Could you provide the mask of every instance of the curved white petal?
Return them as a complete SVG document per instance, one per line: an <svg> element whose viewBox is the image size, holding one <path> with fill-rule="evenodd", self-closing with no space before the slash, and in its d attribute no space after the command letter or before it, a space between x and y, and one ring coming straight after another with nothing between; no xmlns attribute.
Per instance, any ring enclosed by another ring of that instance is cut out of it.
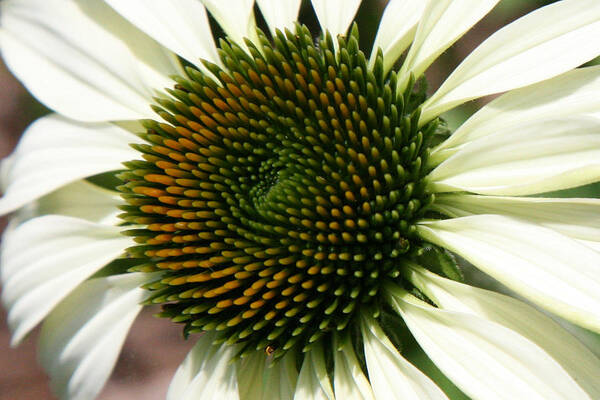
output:
<svg viewBox="0 0 600 400"><path fill-rule="evenodd" d="M240 400L262 400L268 388L266 388L263 381L263 377L265 373L266 360L266 356L263 352L257 351L237 363L238 385Z"/></svg>
<svg viewBox="0 0 600 400"><path fill-rule="evenodd" d="M349 338L342 340L334 351L334 391L336 399L374 400L375 398L370 384L367 378L363 373L355 354Z"/></svg>
<svg viewBox="0 0 600 400"><path fill-rule="evenodd" d="M513 90L504 94L483 107L458 128L453 134L431 153L436 165L456 152L461 145L490 134L511 129L516 130L522 125L535 121L590 115L600 117L600 98L597 94L600 90L600 65L573 70L548 80L522 88Z"/></svg>
<svg viewBox="0 0 600 400"><path fill-rule="evenodd" d="M464 60L431 98L424 104L421 122L423 123L456 106L472 99L521 87L545 80L570 70L600 55L600 41L594 39L600 37L600 3L595 0L563 0L534 11L503 28L487 39Z"/></svg>
<svg viewBox="0 0 600 400"><path fill-rule="evenodd" d="M83 123L72 121L58 115L51 115L38 120L29 127L12 155L6 168L4 185L6 186L4 195L0 200L0 215L8 213L34 200L76 180L108 171L122 169L121 163L139 157L138 153L129 147L130 143L140 142L139 138L123 129L109 123Z"/></svg>
<svg viewBox="0 0 600 400"><path fill-rule="evenodd" d="M384 72L388 72L404 51L408 48L414 37L416 30L417 24L421 18L425 8L426 2L422 0L390 0L387 5L382 16L374 43L370 60L372 68L379 47L382 51L384 56Z"/></svg>
<svg viewBox="0 0 600 400"><path fill-rule="evenodd" d="M49 374L51 386L58 397L74 400L88 400L94 398L102 388L110 375L131 325L142 307L140 303L148 292L139 287L148 281L148 274L134 273L97 278L83 283L58 305L48 316L43 324L40 336L40 362Z"/></svg>
<svg viewBox="0 0 600 400"><path fill-rule="evenodd" d="M436 192L457 191L467 191L483 194L514 195L527 195L569 188L600 181L600 118L590 117L579 118L551 119L532 122L521 126L517 129L509 129L485 136L467 144L445 161L440 164L430 173L431 189Z"/></svg>
<svg viewBox="0 0 600 400"><path fill-rule="evenodd" d="M410 399L431 400L448 399L444 393L433 381L400 355L394 346L386 336L375 320L369 318L362 323L362 332L364 343L364 348L369 378L376 400L399 400Z"/></svg>
<svg viewBox="0 0 600 400"><path fill-rule="evenodd" d="M275 33L276 29L283 30L287 28L293 31L295 22L297 21L299 11L302 0L256 0L271 32Z"/></svg>
<svg viewBox="0 0 600 400"><path fill-rule="evenodd" d="M64 298L82 282L122 253L132 243L131 239L121 235L119 228L90 222L70 217L56 216L47 216L32 219L6 232L3 238L1 260L1 273L3 284L2 300L9 311L8 322L13 332L12 344L16 344Z"/></svg>
<svg viewBox="0 0 600 400"><path fill-rule="evenodd" d="M299 376L294 397L294 400L335 400L333 389L327 372L323 350L320 346L316 346L306 353Z"/></svg>
<svg viewBox="0 0 600 400"><path fill-rule="evenodd" d="M159 0L104 0L113 8L138 28L172 51L199 67L203 67L199 60L203 59L220 64L205 8L198 0L173 0L169 1Z"/></svg>
<svg viewBox="0 0 600 400"><path fill-rule="evenodd" d="M168 80L165 75L176 71L161 47L138 31L102 2L86 2L82 0L8 0L1 3L0 44L4 59L11 70L25 85L32 94L49 107L73 119L84 121L101 121L149 118L155 116L151 108L153 92L151 88L162 87ZM128 47L119 35L136 42L135 51ZM168 70L155 71L161 66Z"/></svg>
<svg viewBox="0 0 600 400"><path fill-rule="evenodd" d="M504 295L490 291L481 289L443 278L420 267L414 267L409 270L409 280L418 287L441 308L448 310L469 313L502 325L516 332L538 345L560 364L569 374L593 399L600 398L600 360L589 351L586 347L550 318L525 303Z"/></svg>
<svg viewBox="0 0 600 400"><path fill-rule="evenodd" d="M153 94L157 91L162 92L165 87L173 87L174 83L170 76L182 73L182 65L175 54L120 15L103 1L67 0L75 1L80 9L99 26L126 45L131 53L135 58L135 67L144 86L151 89Z"/></svg>
<svg viewBox="0 0 600 400"><path fill-rule="evenodd" d="M434 208L441 212L453 217L459 217L477 214L496 214L515 217L550 228L572 238L600 243L600 199L566 198L501 197L459 194L442 194L436 197Z"/></svg>
<svg viewBox="0 0 600 400"><path fill-rule="evenodd" d="M123 221L117 216L123 212L118 207L124 204L124 203L119 193L108 190L95 185L84 180L80 180L65 186L31 203L27 206L20 209L18 213L17 219L23 220L46 215L60 215L78 218L102 224L116 225Z"/></svg>
<svg viewBox="0 0 600 400"><path fill-rule="evenodd" d="M590 248L552 230L517 219L493 215L479 215L439 221L421 223L418 227L419 234L424 239L453 251L519 294L546 309L588 329L600 331L600 275L597 270L600 263L600 255Z"/></svg>
<svg viewBox="0 0 600 400"><path fill-rule="evenodd" d="M538 346L524 337L503 326L471 314L461 313L442 310L432 307L413 298L405 292L394 292L390 297L391 304L403 317L413 335L430 358L464 393L474 399L535 399L539 400L556 399L572 400L577 399L592 400L560 366L560 365Z"/></svg>
<svg viewBox="0 0 600 400"><path fill-rule="evenodd" d="M361 3L361 0L312 0L312 4L323 32L328 31L334 39L338 35L345 35L348 28L352 22L357 11Z"/></svg>
<svg viewBox="0 0 600 400"><path fill-rule="evenodd" d="M212 345L216 337L213 332L203 334L177 371L170 385L166 400L203 400L224 399L239 400L236 369L235 364L230 362L235 354L236 346L224 345Z"/></svg>
<svg viewBox="0 0 600 400"><path fill-rule="evenodd" d="M500 0L429 0L417 29L413 43L399 73L398 87L403 90L411 73L418 77L434 62L436 58L455 42L488 13Z"/></svg>
<svg viewBox="0 0 600 400"><path fill-rule="evenodd" d="M229 0L225 1L219 0L201 0L206 7L227 35L240 46L245 47L244 39L249 38L254 44L258 42L256 31L256 24L253 10L254 4L254 0Z"/></svg>

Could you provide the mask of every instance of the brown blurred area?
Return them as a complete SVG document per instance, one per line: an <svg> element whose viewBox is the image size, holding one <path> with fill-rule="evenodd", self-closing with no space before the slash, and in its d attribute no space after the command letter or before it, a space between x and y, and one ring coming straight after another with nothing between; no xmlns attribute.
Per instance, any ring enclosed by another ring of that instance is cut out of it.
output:
<svg viewBox="0 0 600 400"><path fill-rule="evenodd" d="M193 340L187 341L183 340L180 327L168 321L152 317L156 309L143 312L135 323L125 344L114 373L98 399L106 400L141 399L147 400L164 399L169 382L175 370L193 344ZM0 307L0 400L38 400L53 399L45 373L38 365L36 358L37 330L17 348L9 348L10 334L6 321L6 311ZM21 133L32 120L45 112L11 75L0 61L0 159L12 151ZM544 2L529 0L512 1L512 6L499 6L454 46L443 54L427 74L431 89L435 89L455 66L478 44L500 27L529 11L540 6ZM380 15L384 1L373 2L374 14ZM467 104L464 118L479 104ZM0 218L0 233L6 222L5 218Z"/></svg>

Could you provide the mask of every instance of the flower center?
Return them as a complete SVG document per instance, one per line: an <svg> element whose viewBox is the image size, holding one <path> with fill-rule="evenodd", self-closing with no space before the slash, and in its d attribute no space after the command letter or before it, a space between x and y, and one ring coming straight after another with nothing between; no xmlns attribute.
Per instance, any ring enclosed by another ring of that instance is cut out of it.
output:
<svg viewBox="0 0 600 400"><path fill-rule="evenodd" d="M435 129L435 122L418 128L419 107L425 96L410 89L396 94L396 76L383 74L381 53L371 67L358 47L357 28L346 38L338 37L336 46L329 34L315 44L308 29L298 26L295 32L278 33L271 42L259 31L260 44L246 43L247 50L223 40L219 49L223 67L205 63L210 73L190 68L156 110L165 122L144 121L146 144L136 145L144 160L127 163L128 171L122 174L126 221L143 226L129 232L140 245L129 250L132 256L144 259L141 271L164 271L163 278L147 287L154 291L151 302L164 304L162 315L185 324L185 334L208 330L222 331L221 340L244 344L243 350L262 349L277 356L294 347L300 351L331 332L344 331L361 310L377 313L380 307L379 292L385 278L399 276L403 257L420 246L413 225L432 201L423 180L428 138Z"/></svg>

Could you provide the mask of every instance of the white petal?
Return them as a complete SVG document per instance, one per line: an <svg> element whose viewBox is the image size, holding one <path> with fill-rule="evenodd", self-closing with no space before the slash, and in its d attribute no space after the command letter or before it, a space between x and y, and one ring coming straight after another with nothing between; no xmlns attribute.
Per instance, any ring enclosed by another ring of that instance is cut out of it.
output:
<svg viewBox="0 0 600 400"><path fill-rule="evenodd" d="M334 39L338 35L345 35L348 28L352 22L357 11L361 3L361 0L312 0L312 4L323 32L328 31Z"/></svg>
<svg viewBox="0 0 600 400"><path fill-rule="evenodd" d="M446 111L464 102L480 97L521 87L545 80L570 70L600 55L600 41L594 39L600 37L600 3L596 0L564 0L536 10L501 29L485 41L464 60L431 98L424 104L421 121L425 122Z"/></svg>
<svg viewBox="0 0 600 400"><path fill-rule="evenodd" d="M573 70L548 80L519 89L512 90L489 103L472 116L432 153L432 157L441 161L456 152L456 148L475 139L501 131L516 130L522 125L535 121L587 115L593 115L600 118L600 98L597 94L600 90L600 65Z"/></svg>
<svg viewBox="0 0 600 400"><path fill-rule="evenodd" d="M436 58L448 48L480 20L497 4L499 0L429 0L417 29L414 41L400 71L398 85L403 91L411 72L418 78L434 62Z"/></svg>
<svg viewBox="0 0 600 400"><path fill-rule="evenodd" d="M600 252L600 242L596 241L590 241L586 240L580 239L578 241L583 244L599 252Z"/></svg>
<svg viewBox="0 0 600 400"><path fill-rule="evenodd" d="M598 273L600 262L600 254L580 243L549 229L517 219L492 215L478 215L433 222L426 222L419 225L418 232L422 238L446 248L458 254L517 293L546 309L588 329L600 331L600 277Z"/></svg>
<svg viewBox="0 0 600 400"><path fill-rule="evenodd" d="M600 359L600 334L591 331L580 327L562 318L556 316L552 316L553 319L585 345L587 349L593 353L596 357Z"/></svg>
<svg viewBox="0 0 600 400"><path fill-rule="evenodd" d="M350 339L345 339L334 351L334 389L336 399L371 400L375 399L371 386L367 378L362 371L353 349Z"/></svg>
<svg viewBox="0 0 600 400"><path fill-rule="evenodd" d="M441 389L435 385L432 380L420 371L400 355L394 346L385 335L375 320L367 319L362 325L362 331L364 343L364 348L369 377L376 400L393 400L416 399L424 400L447 399L447 397Z"/></svg>
<svg viewBox="0 0 600 400"><path fill-rule="evenodd" d="M284 357L273 365L265 369L263 396L262 400L291 400L294 398L294 394L298 378L298 372L296 368L296 362L294 354L292 352L288 352Z"/></svg>
<svg viewBox="0 0 600 400"><path fill-rule="evenodd" d="M206 363L217 351L219 347L212 344L216 337L214 332L205 332L199 339L177 370L170 384L166 398L169 400L180 400L194 378Z"/></svg>
<svg viewBox="0 0 600 400"><path fill-rule="evenodd" d="M119 193L97 186L84 180L80 180L68 185L49 194L41 198L23 210L28 214L28 218L52 214L74 217L102 224L116 225L124 221L117 216L123 212L118 207L125 204Z"/></svg>
<svg viewBox="0 0 600 400"><path fill-rule="evenodd" d="M538 345L560 364L579 385L593 398L600 398L600 360L596 357L583 345L553 320L525 303L504 295L490 291L481 289L443 278L420 267L410 269L409 280L419 288L440 307L447 310L468 313L500 324L516 332Z"/></svg>
<svg viewBox="0 0 600 400"><path fill-rule="evenodd" d="M177 56L150 36L143 32L117 13L103 1L68 0L75 1L80 9L99 26L126 45L135 58L135 67L144 86L153 89L152 93L162 92L165 87L173 87L174 83L170 76L174 74L181 74L183 70Z"/></svg>
<svg viewBox="0 0 600 400"><path fill-rule="evenodd" d="M177 371L171 383L167 396L167 400L203 400L224 399L239 400L236 369L235 364L229 363L235 354L236 346L224 345L219 346L211 344L215 338L215 333L205 333L198 341Z"/></svg>
<svg viewBox="0 0 600 400"><path fill-rule="evenodd" d="M257 0L257 3L272 33L274 33L276 29L283 30L286 28L292 30L294 29L294 24L297 20L301 2L301 0Z"/></svg>
<svg viewBox="0 0 600 400"><path fill-rule="evenodd" d="M104 0L113 8L138 28L172 51L199 67L203 67L199 59L205 59L217 64L220 62L216 49L205 8L198 0L174 0L170 1L158 0Z"/></svg>
<svg viewBox="0 0 600 400"><path fill-rule="evenodd" d="M569 188L600 181L600 118L590 117L535 121L521 126L517 130L510 129L480 138L464 146L452 156L438 166L430 173L431 187L435 192L456 191L467 191L484 194L513 195L527 195Z"/></svg>
<svg viewBox="0 0 600 400"><path fill-rule="evenodd" d="M265 391L268 391L264 384L263 377L265 373L266 357L264 353L259 351L254 352L254 353L238 362L237 367L238 381L238 385L240 400L261 400L265 394Z"/></svg>
<svg viewBox="0 0 600 400"><path fill-rule="evenodd" d="M452 217L459 217L477 214L497 214L515 217L550 228L572 238L589 241L600 242L600 199L589 199L514 197L503 197L457 194L442 194L437 196L434 207L438 210Z"/></svg>
<svg viewBox="0 0 600 400"><path fill-rule="evenodd" d="M122 163L139 157L138 153L129 147L130 143L140 142L139 138L123 129L109 123L79 123L57 115L51 115L35 121L27 130L11 157L6 170L6 191L0 201L0 214L5 214L78 179L113 170L123 169Z"/></svg>
<svg viewBox="0 0 600 400"><path fill-rule="evenodd" d="M240 400L292 400L298 377L298 373L295 364L295 357L291 354L286 355L282 359L275 362L269 358L265 356L264 352L257 351L240 362L237 362L238 384Z"/></svg>
<svg viewBox="0 0 600 400"><path fill-rule="evenodd" d="M40 362L50 376L51 385L58 397L74 400L88 400L94 398L102 388L110 375L131 325L142 307L140 303L148 292L139 287L148 281L148 273L118 275L93 279L82 284L57 306L49 315L43 325L40 336Z"/></svg>
<svg viewBox="0 0 600 400"><path fill-rule="evenodd" d="M250 39L254 44L258 42L256 31L256 24L253 10L254 4L254 0L229 0L225 1L219 0L201 0L206 7L227 35L240 46L245 47L244 40L246 38Z"/></svg>
<svg viewBox="0 0 600 400"><path fill-rule="evenodd" d="M536 399L540 400L555 399L582 399L591 400L564 370L551 357L535 344L511 330L493 322L469 314L440 310L423 303L411 303L408 296L396 292L391 297L392 306L401 314L413 335L430 358L464 393L474 399Z"/></svg>
<svg viewBox="0 0 600 400"><path fill-rule="evenodd" d="M5 233L2 244L1 266L3 286L2 300L9 311L8 320L9 325L14 332L12 343L16 344L64 298L83 281L121 254L132 243L131 239L121 235L118 227L97 224L75 218L59 216L45 216L30 220Z"/></svg>
<svg viewBox="0 0 600 400"><path fill-rule="evenodd" d="M320 346L315 346L308 352L305 355L295 392L294 400L335 400L335 398L329 377L327 372L323 350Z"/></svg>
<svg viewBox="0 0 600 400"><path fill-rule="evenodd" d="M379 48L382 50L384 57L384 72L388 72L400 56L410 44L414 37L417 25L422 15L425 8L426 2L422 0L390 0L387 5L382 16L374 43L370 61L372 67Z"/></svg>
<svg viewBox="0 0 600 400"><path fill-rule="evenodd" d="M0 44L4 59L11 70L25 85L32 94L49 107L73 119L85 121L100 121L138 119L155 116L149 105L153 102L151 87L162 86L168 80L164 77L156 82L161 74L152 67L170 64L161 47L147 37L143 40L137 36L137 51L133 51L116 35L121 34L127 37L134 35L133 28L123 20L103 2L68 1L62 0L8 0L1 3ZM109 28L121 30L112 33ZM168 72L176 71L171 65ZM88 12L94 11L93 18ZM151 58L155 61L149 64ZM144 81L152 78L151 82Z"/></svg>

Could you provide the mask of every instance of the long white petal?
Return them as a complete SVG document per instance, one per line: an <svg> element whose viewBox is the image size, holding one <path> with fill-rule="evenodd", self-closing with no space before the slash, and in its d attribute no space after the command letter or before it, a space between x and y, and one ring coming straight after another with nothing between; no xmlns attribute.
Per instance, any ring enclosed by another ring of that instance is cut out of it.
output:
<svg viewBox="0 0 600 400"><path fill-rule="evenodd" d="M286 28L293 30L294 28L294 24L297 20L302 0L256 0L257 3L272 33L274 33L276 29L282 30Z"/></svg>
<svg viewBox="0 0 600 400"><path fill-rule="evenodd" d="M323 350L320 346L312 348L305 356L297 383L294 400L335 400L333 389L327 372Z"/></svg>
<svg viewBox="0 0 600 400"><path fill-rule="evenodd" d="M364 348L369 378L376 400L392 400L415 399L425 400L448 399L444 393L433 381L400 355L394 346L386 336L375 320L367 319L362 325L362 332L364 343Z"/></svg>
<svg viewBox="0 0 600 400"><path fill-rule="evenodd" d="M425 8L426 2L422 0L390 0L387 5L382 16L374 43L370 61L372 66L378 51L381 47L384 57L384 72L388 71L408 47L412 41L416 32L416 28Z"/></svg>
<svg viewBox="0 0 600 400"><path fill-rule="evenodd" d="M600 3L595 0L563 0L536 10L501 29L485 41L464 60L438 90L423 106L422 122L430 120L436 116L460 104L472 99L521 87L545 80L570 70L600 55L600 41L594 39L600 37Z"/></svg>
<svg viewBox="0 0 600 400"><path fill-rule="evenodd" d="M138 28L172 51L199 67L203 67L199 59L204 59L218 64L219 60L205 8L198 0L174 0L170 1L156 0L104 0L113 8Z"/></svg>
<svg viewBox="0 0 600 400"><path fill-rule="evenodd" d="M600 242L600 199L565 198L502 197L459 194L442 194L437 196L434 207L439 211L453 217L459 217L477 214L497 214L515 217L548 227L570 237L587 241Z"/></svg>
<svg viewBox="0 0 600 400"><path fill-rule="evenodd" d="M131 239L121 235L119 228L90 222L70 217L56 216L45 216L30 220L5 233L2 244L1 267L3 286L2 300L9 311L8 322L14 333L12 343L16 344L62 300L82 282L119 255L132 244Z"/></svg>
<svg viewBox="0 0 600 400"><path fill-rule="evenodd" d="M17 219L22 220L29 219L45 215L60 215L78 218L102 224L116 225L123 221L117 216L123 212L118 207L124 203L119 193L97 186L84 180L81 180L65 186L55 191L20 209L16 217Z"/></svg>
<svg viewBox="0 0 600 400"><path fill-rule="evenodd" d="M214 333L205 333L198 341L177 371L171 383L167 396L167 400L203 400L224 399L239 400L236 369L235 364L230 362L235 353L236 347L228 345L217 346L212 344L215 338Z"/></svg>
<svg viewBox="0 0 600 400"><path fill-rule="evenodd" d="M539 400L556 399L572 400L577 399L592 400L560 366L556 361L530 340L503 326L471 314L441 310L411 299L405 292L393 292L390 299L391 304L402 316L413 335L430 358L464 393L474 399L535 399Z"/></svg>
<svg viewBox="0 0 600 400"><path fill-rule="evenodd" d="M361 0L312 0L312 4L323 32L328 31L334 38L338 35L344 35L352 22L357 11L361 3Z"/></svg>
<svg viewBox="0 0 600 400"><path fill-rule="evenodd" d="M182 73L182 65L175 54L121 16L104 1L91 2L84 0L67 0L75 1L80 9L99 26L126 45L129 51L135 57L135 67L144 86L151 89L154 94L157 90L162 92L165 87L172 87L174 83L170 76Z"/></svg>
<svg viewBox="0 0 600 400"><path fill-rule="evenodd" d="M560 364L569 374L593 399L600 398L600 360L589 351L585 346L553 320L525 303L504 295L490 291L481 289L443 278L420 267L410 268L409 280L418 287L441 308L448 310L469 313L502 325L516 332L538 345Z"/></svg>
<svg viewBox="0 0 600 400"><path fill-rule="evenodd" d="M597 94L600 90L600 66L593 66L570 71L551 79L506 93L483 107L458 128L452 135L432 152L432 158L442 161L452 154L456 152L458 147L478 138L501 131L518 130L520 126L535 121L590 115L600 117L600 98Z"/></svg>
<svg viewBox="0 0 600 400"><path fill-rule="evenodd" d="M58 397L74 400L88 400L94 398L102 388L110 375L131 325L142 307L140 304L147 292L139 287L148 281L148 274L134 273L97 278L83 283L57 306L48 316L43 324L40 336L40 362L49 374L51 386Z"/></svg>
<svg viewBox="0 0 600 400"><path fill-rule="evenodd" d="M240 46L245 47L244 40L246 37L257 44L256 24L253 10L254 4L254 0L229 0L225 1L219 0L201 0L206 7L227 35Z"/></svg>
<svg viewBox="0 0 600 400"><path fill-rule="evenodd" d="M25 85L34 96L51 108L73 119L88 121L128 120L154 117L151 107L153 93L152 88L160 88L169 81L166 75L177 71L168 56L158 44L134 28L103 2L88 2L81 0L8 0L1 3L0 44L4 59L11 70ZM131 48L126 45L127 40L134 40L137 47Z"/></svg>
<svg viewBox="0 0 600 400"><path fill-rule="evenodd" d="M532 122L521 126L517 129L512 129L485 136L467 144L431 172L428 178L432 181L431 189L436 192L457 191L467 191L483 194L512 195L527 195L569 188L600 181L600 118L592 117L579 117L581 118L550 119Z"/></svg>
<svg viewBox="0 0 600 400"><path fill-rule="evenodd" d="M411 72L418 77L434 62L436 58L455 42L488 13L500 0L429 0L417 29L414 41L400 71L398 85L402 91Z"/></svg>
<svg viewBox="0 0 600 400"><path fill-rule="evenodd" d="M550 229L517 219L493 215L479 215L432 222L424 222L418 226L418 232L422 238L446 248L462 256L478 268L526 298L546 309L588 329L600 331L600 276L597 269L600 264L600 255L592 249Z"/></svg>
<svg viewBox="0 0 600 400"><path fill-rule="evenodd" d="M6 177L4 183L6 187L4 195L0 200L0 215L14 210L34 200L76 180L108 171L122 169L122 163L139 157L136 151L129 147L130 143L139 142L139 138L123 129L109 123L83 123L72 121L58 115L51 115L37 120L28 128L9 161L5 173Z"/></svg>
<svg viewBox="0 0 600 400"><path fill-rule="evenodd" d="M238 362L237 368L238 380L238 385L240 400L262 400L267 389L264 384L263 377L265 372L266 360L266 356L263 352L257 351Z"/></svg>
<svg viewBox="0 0 600 400"><path fill-rule="evenodd" d="M267 366L265 372L263 394L262 400L293 400L299 374L296 367L296 361L295 356L291 351L281 359L271 366Z"/></svg>
<svg viewBox="0 0 600 400"><path fill-rule="evenodd" d="M370 384L367 378L363 373L349 338L346 338L334 350L334 391L336 399L374 400L375 398Z"/></svg>

